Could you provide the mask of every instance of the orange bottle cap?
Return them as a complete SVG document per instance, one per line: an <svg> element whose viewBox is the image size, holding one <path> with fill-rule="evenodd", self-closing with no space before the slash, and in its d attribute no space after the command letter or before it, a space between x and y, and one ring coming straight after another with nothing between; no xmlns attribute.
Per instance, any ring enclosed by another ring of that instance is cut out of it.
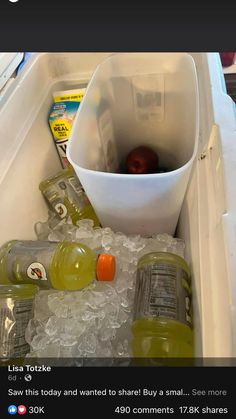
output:
<svg viewBox="0 0 236 419"><path fill-rule="evenodd" d="M105 254L100 254L97 261L96 272L98 282L99 281L111 281L114 279L115 273L115 258L113 255L107 254L103 253Z"/></svg>

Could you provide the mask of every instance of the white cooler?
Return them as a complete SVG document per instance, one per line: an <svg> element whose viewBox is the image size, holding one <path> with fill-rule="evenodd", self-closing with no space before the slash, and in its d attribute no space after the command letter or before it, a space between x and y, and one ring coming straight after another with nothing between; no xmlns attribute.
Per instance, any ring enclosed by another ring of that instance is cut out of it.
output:
<svg viewBox="0 0 236 419"><path fill-rule="evenodd" d="M191 266L193 281L196 355L200 357L213 357L217 362L217 358L228 358L236 356L236 189L234 185L236 177L236 128L235 105L226 92L222 69L218 54L192 53L197 71L199 93L200 129L197 154L178 222L177 235L186 241L186 260ZM46 221L48 210L38 188L40 181L60 170L61 167L48 123L49 108L52 102L52 93L57 90L68 90L88 83L97 65L110 54L106 53L40 53L34 55L28 62L1 99L0 106L0 215L1 244L11 239L35 239L34 224L38 221Z"/></svg>

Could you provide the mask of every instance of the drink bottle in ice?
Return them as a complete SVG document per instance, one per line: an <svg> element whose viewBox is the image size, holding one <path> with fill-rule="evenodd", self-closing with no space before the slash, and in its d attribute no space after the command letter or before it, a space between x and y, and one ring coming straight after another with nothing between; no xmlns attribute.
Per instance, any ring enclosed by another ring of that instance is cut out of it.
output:
<svg viewBox="0 0 236 419"><path fill-rule="evenodd" d="M25 332L28 322L33 316L33 308L34 298L38 290L36 286L30 284L16 285L9 284L7 285L0 285L0 365L8 364L10 359L14 360L14 364L22 364L25 356L29 352L30 348L25 339ZM1 275L1 282L4 282Z"/></svg>
<svg viewBox="0 0 236 419"><path fill-rule="evenodd" d="M94 220L94 226L99 226L100 223L94 210L78 178L71 165L70 165L55 175L48 178L40 183L39 187L49 206L57 215L59 220L63 219L69 216L71 219L73 224L76 225L77 221L87 218Z"/></svg>
<svg viewBox="0 0 236 419"><path fill-rule="evenodd" d="M134 304L134 317L132 327L133 338L132 343L133 356L136 358L179 358L193 357L192 305L191 304L191 283L189 267L183 258L168 252L153 252L145 255L139 260L138 265Z"/></svg>
<svg viewBox="0 0 236 419"><path fill-rule="evenodd" d="M22 241L14 240L7 243L0 248L0 280L5 284L33 284L45 289L53 288L63 290L79 290L89 285L93 280L106 281L112 281L115 275L115 256L108 254L97 254L87 246L81 243L72 242Z"/></svg>

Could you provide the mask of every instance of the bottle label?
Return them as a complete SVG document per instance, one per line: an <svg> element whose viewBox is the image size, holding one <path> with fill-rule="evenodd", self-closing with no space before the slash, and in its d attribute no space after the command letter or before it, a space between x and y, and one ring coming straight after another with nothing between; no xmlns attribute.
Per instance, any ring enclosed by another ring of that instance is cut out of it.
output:
<svg viewBox="0 0 236 419"><path fill-rule="evenodd" d="M167 318L181 322L191 327L192 325L192 316L190 280L186 272L179 267L171 264L157 263L144 266L138 269L137 276L136 290L134 308L135 306L134 320L145 318Z"/></svg>
<svg viewBox="0 0 236 419"><path fill-rule="evenodd" d="M138 120L148 121L153 120L158 121L162 121L164 117L164 74L152 74L146 75L141 75L132 77L132 81L134 102L135 109L137 121Z"/></svg>
<svg viewBox="0 0 236 419"><path fill-rule="evenodd" d="M55 250L59 242L25 241L18 241L9 252L7 256L7 274L11 282L16 284L25 283L33 284L46 289L52 288L50 278L49 269Z"/></svg>
<svg viewBox="0 0 236 419"><path fill-rule="evenodd" d="M58 215L63 220L68 214L69 210L68 206L73 205L77 207L80 211L87 207L90 203L87 197L83 188L78 179L74 176L69 176L52 183L43 193L49 205Z"/></svg>
<svg viewBox="0 0 236 419"><path fill-rule="evenodd" d="M0 358L13 358L24 357L28 353L30 348L25 339L25 331L29 321L33 316L33 299L16 299L7 297L9 298L1 298L0 301Z"/></svg>

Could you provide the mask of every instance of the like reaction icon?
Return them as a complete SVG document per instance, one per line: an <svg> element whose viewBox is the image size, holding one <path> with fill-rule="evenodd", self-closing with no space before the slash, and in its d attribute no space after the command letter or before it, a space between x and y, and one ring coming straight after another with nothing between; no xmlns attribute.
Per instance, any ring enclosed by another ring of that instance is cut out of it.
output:
<svg viewBox="0 0 236 419"><path fill-rule="evenodd" d="M22 415L26 413L27 411L26 406L22 405L19 405L18 408L18 414Z"/></svg>
<svg viewBox="0 0 236 419"><path fill-rule="evenodd" d="M10 405L8 408L8 413L11 415L15 415L17 412L17 407L14 405Z"/></svg>

